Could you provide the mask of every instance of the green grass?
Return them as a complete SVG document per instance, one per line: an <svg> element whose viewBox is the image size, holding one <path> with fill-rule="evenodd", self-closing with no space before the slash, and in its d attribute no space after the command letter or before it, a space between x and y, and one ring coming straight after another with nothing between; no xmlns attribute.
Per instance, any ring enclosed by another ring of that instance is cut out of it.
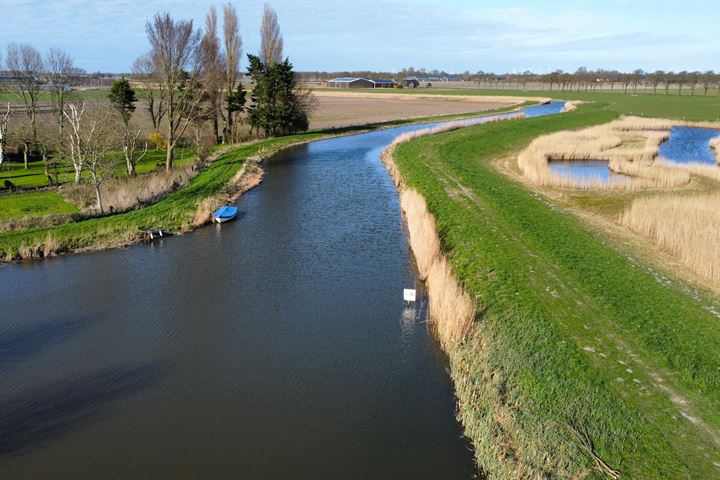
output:
<svg viewBox="0 0 720 480"><path fill-rule="evenodd" d="M587 93L552 91L524 90L477 89L405 89L395 89L391 93L405 95L421 94L438 95L479 95L502 96L547 97L568 100L583 100L606 104L608 108L621 114L696 120L720 120L720 96L711 96L705 97L701 96L655 95L636 95L606 92L598 93ZM352 92L389 93L386 89L353 89Z"/></svg>
<svg viewBox="0 0 720 480"><path fill-rule="evenodd" d="M29 162L28 168L24 169L24 164L20 162L4 162L0 171L0 186L4 185L4 180L10 180L16 186L26 188L33 188L47 186L48 182L44 169L44 165L42 161ZM146 156L136 165L137 174L149 173L157 168L164 168L166 151L162 150L149 150ZM194 161L195 155L192 148L177 148L175 152L174 165L179 166L186 165ZM71 164L65 163L59 163L57 167L59 183L66 183L74 180L74 171ZM124 158L121 152L117 152L112 155L117 163L117 176L126 176L126 170ZM50 171L54 183L55 179L54 170Z"/></svg>
<svg viewBox="0 0 720 480"><path fill-rule="evenodd" d="M664 390L655 387L654 374L690 403L686 409L716 431L720 426L720 322L676 282L666 284L573 216L548 204L542 198L497 172L490 161L519 150L540 134L604 123L618 115L602 105L592 105L568 114L489 124L425 138L398 146L396 158L406 183L423 193L434 216L454 272L480 306L475 335L449 352L466 430L475 444L479 464L497 479L508 475L508 465L520 462L538 475L543 470L559 478L573 477L593 464L567 427L572 424L592 438L596 454L627 478L716 478L720 472L711 462L720 462L720 454L706 433L683 418ZM502 459L496 448L501 444L514 446Z"/></svg>
<svg viewBox="0 0 720 480"><path fill-rule="evenodd" d="M74 206L68 203L57 193L53 191L31 192L33 193L5 195L0 196L0 221L28 217L39 217L54 214L60 214L77 213L78 209Z"/></svg>

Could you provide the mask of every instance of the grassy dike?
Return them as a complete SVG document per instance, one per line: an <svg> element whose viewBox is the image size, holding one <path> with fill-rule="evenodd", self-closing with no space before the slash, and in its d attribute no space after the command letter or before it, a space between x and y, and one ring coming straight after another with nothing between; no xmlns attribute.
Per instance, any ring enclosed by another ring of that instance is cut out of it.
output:
<svg viewBox="0 0 720 480"><path fill-rule="evenodd" d="M459 415L474 446L478 464L489 478L615 478L717 478L720 474L720 373L720 321L676 282L661 282L655 274L574 217L496 171L491 162L517 152L540 134L606 123L619 115L604 105L582 105L573 113L487 124L427 137L396 146L394 159L406 186L420 192L435 218L444 251L458 280L476 303L475 324L466 338L447 347L459 402Z"/></svg>

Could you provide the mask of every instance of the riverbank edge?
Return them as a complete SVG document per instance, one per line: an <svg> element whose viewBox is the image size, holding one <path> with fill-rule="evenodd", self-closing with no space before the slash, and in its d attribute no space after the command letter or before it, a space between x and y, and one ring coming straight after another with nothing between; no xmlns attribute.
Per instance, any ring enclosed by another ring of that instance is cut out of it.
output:
<svg viewBox="0 0 720 480"><path fill-rule="evenodd" d="M236 201L242 195L261 183L264 175L263 164L282 150L313 142L404 126L480 117L518 111L538 103L519 98L517 104L487 111L463 114L454 114L404 119L317 131L293 135L297 137L308 136L312 137L287 144L272 145L292 137L279 137L263 140L256 140L223 148L221 152L217 152L217 158L235 153L241 149L258 145L258 151L246 157L238 170L225 185L209 196L197 198L197 208L192 217L182 227L162 229L169 235L184 235L211 222L212 205L220 205L223 201L230 202ZM115 248L126 248L147 241L139 230L115 232L107 237L90 240L81 245L73 245L56 236L56 232L59 227L135 213L157 206L168 198L164 197L157 202L138 209L101 217L92 217L81 221L15 231L0 232L0 264L21 261L34 261L63 255L95 252ZM11 234L24 234L32 240L15 245L5 239ZM181 192L193 183L194 177L185 186L172 193ZM266 149L264 148L267 143L272 144Z"/></svg>
<svg viewBox="0 0 720 480"><path fill-rule="evenodd" d="M381 158L399 194L401 211L408 230L409 244L417 265L420 279L426 282L429 305L429 324L438 337L442 348L449 360L449 371L457 404L457 418L463 427L465 436L473 447L473 455L478 474L484 478L525 478L534 471L533 466L525 465L514 455L500 455L494 458L488 458L476 451L478 447L470 431L477 428L472 420L477 405L467 399L468 392L472 398L473 381L469 376L471 360L467 354L484 356L470 339L483 337L482 326L475 323L477 311L482 311L482 299L471 297L469 292L462 286L442 251L441 241L436 219L429 210L426 198L418 191L407 184L395 159L395 153L398 145L417 139L442 133L429 128L415 133L414 137L398 138L381 153ZM461 335L447 336L447 322L451 325L458 322L458 313L467 315L459 320L464 325ZM505 436L503 445L497 445L496 450L511 452L523 447L514 443L512 438ZM449 291L439 290L436 284L427 281L431 276L448 278ZM486 404L483 408L503 412L500 398L494 398L498 405ZM488 470L483 464L485 459L495 466ZM487 349L486 341L480 340L478 344ZM476 125L458 126L455 130ZM492 383L495 379L483 379ZM590 473L586 470L582 476L586 476ZM413 232L424 232L414 236ZM572 108L561 113L576 110Z"/></svg>
<svg viewBox="0 0 720 480"><path fill-rule="evenodd" d="M494 149L509 157L518 154L535 136L545 134L531 118L521 141L506 138L516 129L510 126L477 135L471 132L442 135L442 139L425 138L403 146L394 153L392 165L404 183L422 192L431 210L436 213L439 230L458 279L466 283L466 291L478 298L478 318L469 335L446 350L450 359L450 371L458 401L458 417L475 448L475 457L484 478L543 478L557 475L563 478L603 478L617 474L603 460L627 475L643 478L694 478L692 467L713 468L713 464L693 453L687 457L689 447L677 448L661 436L630 409L606 419L600 395L595 403L592 389L579 389L589 395L569 396L580 400L581 413L592 405L601 429L592 431L586 422L564 424L562 417L538 428L528 428L531 409L544 399L529 397L530 403L517 403L518 397L504 370L505 360L510 364L509 371L520 366L526 369L518 371L531 387L536 380L534 371L547 355L559 368L560 378L573 369L575 359L587 361L579 343L577 358L545 352L570 350L562 336L532 337L532 330L540 319L527 315L521 305L499 312L492 302L511 305L519 291L512 288L496 290L479 288L480 284L500 284L496 278L504 272L491 263L469 271L468 267L476 262L480 251L470 257L459 257L469 252L464 248L481 238L471 236L463 223L463 207L449 208L459 196L489 212L494 208L493 199L509 202L512 198L495 192L495 186L480 182L483 190L472 190L475 166L493 176L505 176L495 170L490 152ZM604 123L612 119L593 118L583 105L581 112L552 116L558 119L549 130L578 129L582 126ZM491 223L484 231L483 241L493 245L493 228ZM500 139L493 148L483 143L496 131ZM581 377L592 387L603 386L603 380ZM533 204L537 196L531 188L521 194ZM515 181L507 178L508 191L523 190ZM648 283L656 288L664 288L661 282L647 274ZM528 349L530 341L542 340L541 350ZM459 159L466 150L470 152L466 164ZM575 408L566 395L562 404ZM625 398L610 391L613 401ZM592 439L589 449L582 439ZM549 411L534 412L543 418ZM560 340L552 349L550 340ZM671 452L681 450L685 456ZM574 431L575 424L584 427ZM511 295L494 297L498 293ZM628 423L616 422L625 418Z"/></svg>

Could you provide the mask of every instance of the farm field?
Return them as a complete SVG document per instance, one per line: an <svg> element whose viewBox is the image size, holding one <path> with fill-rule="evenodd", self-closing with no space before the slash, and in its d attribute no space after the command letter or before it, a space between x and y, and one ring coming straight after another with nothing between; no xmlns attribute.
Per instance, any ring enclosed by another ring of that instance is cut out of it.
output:
<svg viewBox="0 0 720 480"><path fill-rule="evenodd" d="M573 100L590 101L605 104L610 109L620 114L684 119L691 120L720 120L720 97L716 96L705 97L701 96L656 95L637 95L618 93L588 93L553 91L545 90L541 91L533 90L469 89L411 89L405 88L393 90L393 94L402 95L421 95L464 96L470 95L483 96L515 96L544 98L549 97L565 100ZM356 89L357 93L387 94L387 90L380 92L376 89ZM330 89L317 89L317 91L325 91Z"/></svg>
<svg viewBox="0 0 720 480"><path fill-rule="evenodd" d="M317 90L315 94L318 104L311 121L311 129L321 129L390 121L394 120L446 115L479 113L509 105L507 101L494 102L490 101L476 102L458 101L444 98L440 99L425 98L408 101L403 97L375 99L367 95L350 92L324 91Z"/></svg>
<svg viewBox="0 0 720 480"><path fill-rule="evenodd" d="M593 104L559 116L482 125L412 141L397 147L395 157L405 182L425 196L455 274L477 304L477 320L467 340L450 348L451 369L460 403L460 416L475 447L476 457L491 478L550 475L562 478L588 475L603 479L605 473L616 471L626 478L713 478L719 473L720 385L717 373L720 361L716 346L720 340L717 298L696 293L676 278L659 273L636 258L633 249L615 242L495 168L496 160L515 156L535 137L547 133L605 123L618 117L615 105ZM668 116L673 108L658 102L657 110ZM702 116L703 112L688 110L688 114Z"/></svg>

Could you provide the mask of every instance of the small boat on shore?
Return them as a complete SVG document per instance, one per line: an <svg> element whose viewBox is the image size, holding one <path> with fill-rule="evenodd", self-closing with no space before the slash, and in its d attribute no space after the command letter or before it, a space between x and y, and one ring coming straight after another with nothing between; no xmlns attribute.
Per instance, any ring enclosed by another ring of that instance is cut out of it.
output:
<svg viewBox="0 0 720 480"><path fill-rule="evenodd" d="M213 221L219 223L224 223L234 219L237 215L237 207L233 206L226 206L218 208L212 215Z"/></svg>

